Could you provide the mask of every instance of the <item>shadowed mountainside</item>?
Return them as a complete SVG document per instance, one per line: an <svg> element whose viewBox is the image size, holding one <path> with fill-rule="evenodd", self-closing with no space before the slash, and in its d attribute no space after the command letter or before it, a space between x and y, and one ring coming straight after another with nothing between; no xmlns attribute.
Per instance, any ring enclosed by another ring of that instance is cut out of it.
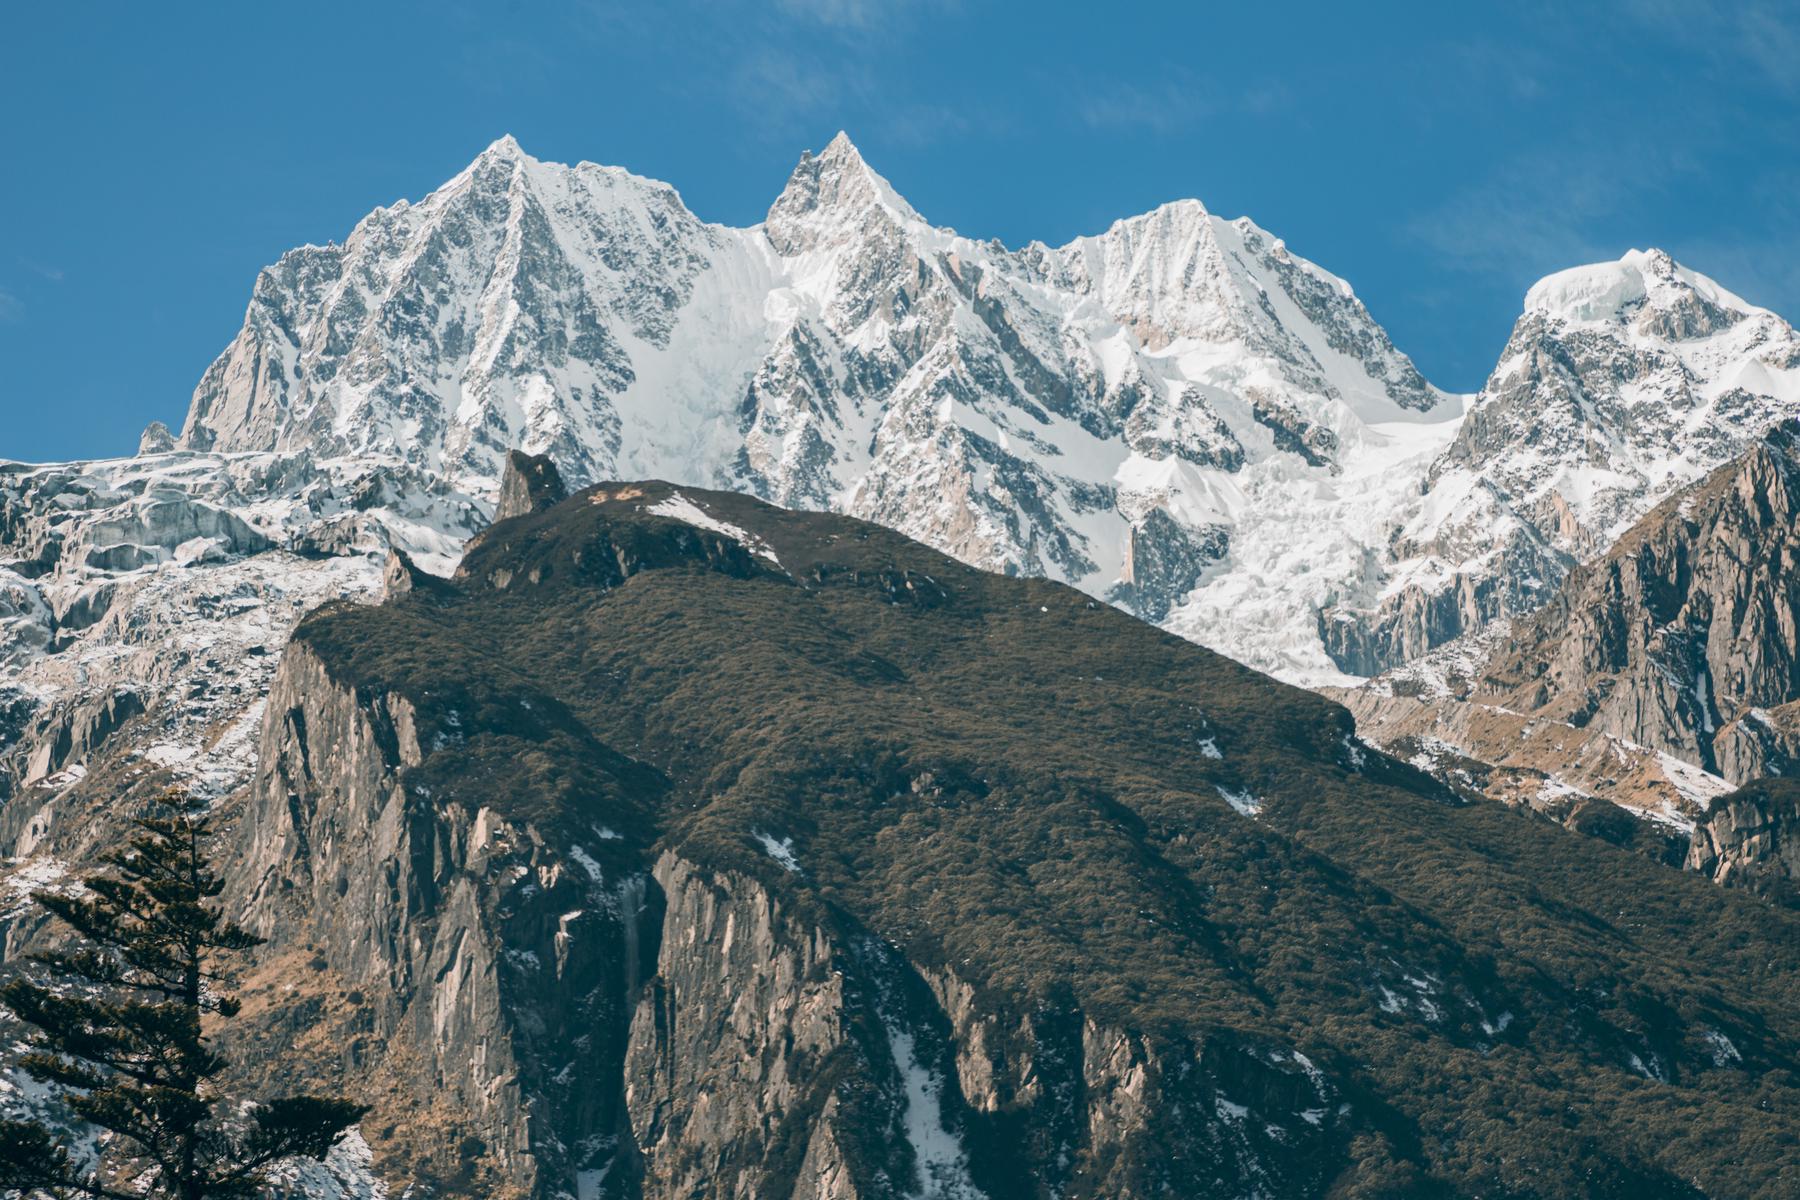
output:
<svg viewBox="0 0 1800 1200"><path fill-rule="evenodd" d="M838 516L782 511L741 496L646 483L603 486L500 523L476 539L451 585L322 609L299 627L269 702L234 895L280 957L315 954L313 1015L272 1017L269 1028L294 1045L359 1030L359 1074L380 1084L368 1130L378 1168L460 1195L744 1196L1603 1196L1784 1195L1800 1176L1788 1111L1800 1044L1795 916L1604 844L1455 795L1354 740L1349 713L1049 582L982 574L884 529Z"/></svg>

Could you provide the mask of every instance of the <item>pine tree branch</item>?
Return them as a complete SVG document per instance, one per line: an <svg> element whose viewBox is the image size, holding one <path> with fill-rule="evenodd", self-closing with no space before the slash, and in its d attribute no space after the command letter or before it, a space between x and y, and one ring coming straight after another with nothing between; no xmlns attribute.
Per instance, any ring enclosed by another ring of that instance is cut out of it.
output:
<svg viewBox="0 0 1800 1200"><path fill-rule="evenodd" d="M78 1171L67 1149L57 1144L49 1131L27 1122L0 1119L0 1189L29 1197L36 1193L60 1197L71 1195L94 1197L104 1200L142 1200L141 1196L111 1188L101 1183L97 1175Z"/></svg>

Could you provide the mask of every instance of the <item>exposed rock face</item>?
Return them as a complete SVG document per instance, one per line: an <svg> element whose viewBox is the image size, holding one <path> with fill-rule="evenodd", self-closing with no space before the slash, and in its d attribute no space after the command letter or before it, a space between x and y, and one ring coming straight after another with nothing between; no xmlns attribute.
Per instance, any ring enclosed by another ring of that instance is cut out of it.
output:
<svg viewBox="0 0 1800 1200"><path fill-rule="evenodd" d="M1738 459L1658 508L1593 564L1578 571L1551 605L1515 626L1508 645L1489 666L1487 686L1509 705L1604 731L1720 773L1716 740L1724 728L1759 710L1800 700L1800 427L1800 422L1778 427Z"/></svg>
<svg viewBox="0 0 1800 1200"><path fill-rule="evenodd" d="M358 697L302 645L286 655L264 722L258 774L243 821L244 843L233 870L235 903L269 943L269 956L317 954L358 995L359 1086L377 1100L375 1149L401 1175L468 1195L548 1195L544 1170L568 1184L583 1169L611 1164L624 1121L619 1073L632 993L638 983L640 932L656 927L644 876L621 862L606 840L589 835L589 847L548 845L540 831L483 811L433 802L431 786L408 778L430 752L417 710L402 696ZM472 1157L462 1146L472 1136L482 1148Z"/></svg>
<svg viewBox="0 0 1800 1200"><path fill-rule="evenodd" d="M421 570L405 552L396 548L389 550L383 566L381 588L381 596L385 601L401 598L420 590L431 590L439 584L437 578Z"/></svg>
<svg viewBox="0 0 1800 1200"><path fill-rule="evenodd" d="M145 429L140 437L139 448L139 455L150 455L163 454L173 451L176 447L175 437L162 421L152 421Z"/></svg>
<svg viewBox="0 0 1800 1200"><path fill-rule="evenodd" d="M1355 715L1359 736L1437 778L1466 798L1497 801L1643 853L1667 865L1680 865L1686 856L1689 834L1713 798L1730 790L1729 783L1675 758L1597 730L1487 702L1470 694L1467 685L1446 688L1433 674L1442 661L1433 656L1357 688L1331 692ZM1504 634L1504 625L1488 631Z"/></svg>
<svg viewBox="0 0 1800 1200"><path fill-rule="evenodd" d="M1316 1156L1331 1154L1326 1121L1341 1097L1303 1057L1219 1040L1205 1047L1165 1044L1095 1023L1078 1012L1041 1008L1010 1027L977 1000L975 991L946 970L924 973L865 932L800 923L752 878L707 872L667 854L654 873L667 896L659 965L637 1008L625 1065L627 1103L646 1170L646 1194L751 1197L791 1178L797 1195L873 1197L920 1195L972 1198L1018 1190L1007 1170L1028 1169L1036 1188L1125 1197L1193 1187L1198 1177L1217 1187L1275 1186L1283 1193L1304 1194L1324 1186ZM1289 1120L1283 1128L1220 1125L1216 1107L1227 1089L1260 1113L1320 1113L1319 1123ZM995 1145L1002 1123L1015 1146Z"/></svg>
<svg viewBox="0 0 1800 1200"><path fill-rule="evenodd" d="M1176 524L1162 508L1152 508L1138 525L1133 526L1120 581L1108 594L1107 599L1154 622L1164 619L1199 582L1206 568L1224 559L1229 549L1229 531L1223 526L1194 531Z"/></svg>
<svg viewBox="0 0 1800 1200"><path fill-rule="evenodd" d="M1469 631L1478 631L1511 614L1530 612L1540 607L1552 593L1552 582L1561 579L1574 560L1548 546L1532 527L1520 525L1490 553L1479 552L1472 541L1463 541L1457 554L1479 554L1487 560L1480 570L1457 572L1446 586L1408 581L1385 598L1375 616L1335 605L1319 611L1319 636L1328 654L1347 674L1373 676L1398 664L1413 662ZM1417 548L1402 544L1398 552L1407 557Z"/></svg>
<svg viewBox="0 0 1800 1200"><path fill-rule="evenodd" d="M650 482L599 488L497 526L477 539L455 579L371 605L335 604L301 625L270 699L232 875L232 904L267 936L245 1017L300 1073L354 1086L377 1107L365 1127L374 1173L446 1196L1017 1197L1418 1195L1534 1188L1581 1173L1613 1179L1620 1194L1773 1193L1792 1149L1743 1097L1742 1071L1771 1071L1800 1037L1790 1013L1728 986L1752 960L1778 990L1799 966L1782 916L1591 842L1455 798L1351 739L1345 713L1049 584L978 574L876 527ZM1548 1069L1569 1080L1549 1121L1529 1101ZM1075 685L1121 666L1128 678L1103 697ZM1699 1132L1718 1120L1739 1131L1724 1149ZM1629 934L1592 915L1630 904Z"/></svg>
<svg viewBox="0 0 1800 1200"><path fill-rule="evenodd" d="M505 468L501 477L495 520L502 520L531 513L559 502L567 496L567 490L553 461L546 455L527 455L515 449L508 454Z"/></svg>
<svg viewBox="0 0 1800 1200"><path fill-rule="evenodd" d="M847 1011L841 949L823 930L808 929L751 878L716 877L668 854L655 870L667 904L656 974L636 1006L624 1069L633 1136L647 1165L646 1187L655 1195L756 1196L766 1176L793 1172L795 1155L805 1153L800 1178L824 1195L859 1196L878 1164L849 1162L845 1148L880 1139L881 1130L837 1130L843 1111L826 1081L840 1060L858 1057Z"/></svg>
<svg viewBox="0 0 1800 1200"><path fill-rule="evenodd" d="M1800 802L1800 781L1781 779L1761 780L1717 800L1696 829L1685 866L1726 885L1746 888L1789 905L1800 904Z"/></svg>
<svg viewBox="0 0 1800 1200"><path fill-rule="evenodd" d="M1773 776L1800 775L1800 701L1769 708L1753 707L1721 728L1712 741L1720 776L1732 780L1753 780Z"/></svg>
<svg viewBox="0 0 1800 1200"><path fill-rule="evenodd" d="M1599 558L1572 571L1552 601L1489 638L1468 639L1345 695L1365 736L1447 779L1460 772L1472 790L1567 818L1586 796L1608 799L1694 835L1687 864L1723 880L1732 876L1718 839L1730 840L1740 818L1773 838L1785 811L1743 800L1723 814L1710 807L1729 785L1794 771L1800 743L1800 543L1800 423L1785 422L1735 460L1658 506ZM1763 880L1786 869L1787 858L1770 853L1750 874Z"/></svg>

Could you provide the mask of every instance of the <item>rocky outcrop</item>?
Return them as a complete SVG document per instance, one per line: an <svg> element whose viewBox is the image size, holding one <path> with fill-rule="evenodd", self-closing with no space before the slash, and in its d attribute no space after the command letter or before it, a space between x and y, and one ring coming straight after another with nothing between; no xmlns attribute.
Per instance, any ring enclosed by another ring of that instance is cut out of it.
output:
<svg viewBox="0 0 1800 1200"><path fill-rule="evenodd" d="M70 763L82 761L129 720L145 710L140 694L130 690L120 690L85 704L53 708L45 712L45 727L27 736L34 748L24 772L24 782L34 783L61 770Z"/></svg>
<svg viewBox="0 0 1800 1200"><path fill-rule="evenodd" d="M396 599L412 593L421 581L422 574L408 556L398 550L390 550L383 566L382 583L382 599Z"/></svg>
<svg viewBox="0 0 1800 1200"><path fill-rule="evenodd" d="M500 480L499 497L495 511L495 521L539 511L566 498L567 490L554 462L546 455L529 455L517 449L508 453Z"/></svg>
<svg viewBox="0 0 1800 1200"><path fill-rule="evenodd" d="M1780 838L1786 811L1746 809L1747 799L1717 811L1731 784L1794 772L1800 760L1800 423L1784 421L1732 462L1657 507L1602 556L1573 570L1549 604L1489 636L1465 639L1342 695L1364 736L1466 791L1524 806L1667 860L1672 837L1693 834L1686 864L1722 881L1734 877L1727 845L1743 820L1759 839ZM1587 801L1609 800L1662 826L1628 836Z"/></svg>
<svg viewBox="0 0 1800 1200"><path fill-rule="evenodd" d="M1223 1033L1198 1043L1180 1038L1159 1038L1107 1025L1072 1008L1047 1003L1013 1016L988 1008L974 988L946 968L924 971L933 1015L942 1014L955 1064L955 1082L963 1100L978 1173L986 1175L990 1195L1005 1194L1008 1171L1029 1162L1033 1178L1050 1192L1136 1197L1163 1194L1305 1194L1326 1187L1338 1146L1356 1120L1340 1092L1306 1056L1280 1045L1260 1045Z"/></svg>
<svg viewBox="0 0 1800 1200"><path fill-rule="evenodd" d="M175 436L162 421L151 421L140 435L138 454L143 455L154 455L168 453L176 449Z"/></svg>
<svg viewBox="0 0 1800 1200"><path fill-rule="evenodd" d="M1800 906L1800 780L1768 779L1757 781L1717 800L1696 827L1685 866L1728 886L1744 888L1790 906Z"/></svg>
<svg viewBox="0 0 1800 1200"><path fill-rule="evenodd" d="M667 898L658 969L639 1000L626 1059L626 1098L643 1163L645 1196L796 1194L838 1198L931 1195L965 1200L1018 1193L1021 1172L1050 1193L1137 1198L1175 1192L1306 1194L1323 1186L1344 1138L1338 1093L1309 1059L1278 1046L1249 1046L1224 1035L1202 1045L1156 1039L1105 1026L1066 1006L1044 1005L1012 1018L990 1010L968 985L943 968L920 968L837 915L807 920L751 877L708 870L666 853L654 873Z"/></svg>
<svg viewBox="0 0 1800 1200"><path fill-rule="evenodd" d="M1434 648L1484 628L1511 613L1534 610L1543 600L1545 577L1558 578L1567 564L1553 559L1548 563L1533 552L1538 548L1528 543L1523 556L1528 566L1521 570L1498 573L1458 573L1447 587L1429 587L1410 582L1382 600L1371 612L1334 606L1319 611L1319 637L1331 659L1347 674L1369 676L1422 657Z"/></svg>
<svg viewBox="0 0 1800 1200"><path fill-rule="evenodd" d="M1221 525L1195 531L1178 524L1161 508L1153 508L1132 527L1120 581L1107 595L1107 599L1154 623L1163 620L1199 582L1207 567L1222 560L1229 551L1229 531Z"/></svg>
<svg viewBox="0 0 1800 1200"><path fill-rule="evenodd" d="M1729 780L1754 780L1772 776L1800 775L1800 700L1772 707L1752 706L1722 727L1712 740L1719 774Z"/></svg>
<svg viewBox="0 0 1800 1200"><path fill-rule="evenodd" d="M264 960L313 957L356 996L348 1019L360 1046L355 1082L377 1107L366 1125L384 1170L461 1194L547 1196L571 1185L579 1172L611 1170L624 1126L620 1068L641 946L655 944L656 914L645 876L596 833L585 847L553 842L532 826L434 798L432 784L414 777L443 728L401 696L362 695L339 680L303 645L287 653L264 719L257 778L242 822L243 842L231 870L232 901L250 927L269 939ZM305 1035L307 1008L292 1006L275 1020L299 1020L287 1036Z"/></svg>
<svg viewBox="0 0 1800 1200"><path fill-rule="evenodd" d="M810 1194L825 1200L904 1194L884 1181L905 1176L906 1164L894 1158L898 1129L891 1110L894 1095L858 1096L871 1083L866 1031L857 1029L843 947L830 932L793 917L789 906L749 877L709 872L667 853L654 871L667 903L656 970L636 1005L624 1064L625 1096L647 1196L745 1198L771 1194Z"/></svg>
<svg viewBox="0 0 1800 1200"><path fill-rule="evenodd" d="M1515 625L1510 643L1488 668L1486 688L1508 706L1605 731L1720 774L1719 736L1756 709L1774 709L1800 697L1800 423L1778 427L1739 459L1662 505L1591 566L1581 568L1542 613ZM1743 750L1734 750L1734 760L1745 766Z"/></svg>

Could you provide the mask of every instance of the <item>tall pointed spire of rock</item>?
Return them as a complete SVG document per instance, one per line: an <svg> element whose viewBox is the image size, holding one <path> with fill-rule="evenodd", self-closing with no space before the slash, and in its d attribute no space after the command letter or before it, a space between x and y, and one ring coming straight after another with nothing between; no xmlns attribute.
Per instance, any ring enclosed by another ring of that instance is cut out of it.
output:
<svg viewBox="0 0 1800 1200"><path fill-rule="evenodd" d="M840 131L819 156L804 152L785 188L771 208L764 228L777 251L787 255L803 253L819 242L823 225L865 226L872 220L923 223L923 218L868 164L845 132Z"/></svg>

